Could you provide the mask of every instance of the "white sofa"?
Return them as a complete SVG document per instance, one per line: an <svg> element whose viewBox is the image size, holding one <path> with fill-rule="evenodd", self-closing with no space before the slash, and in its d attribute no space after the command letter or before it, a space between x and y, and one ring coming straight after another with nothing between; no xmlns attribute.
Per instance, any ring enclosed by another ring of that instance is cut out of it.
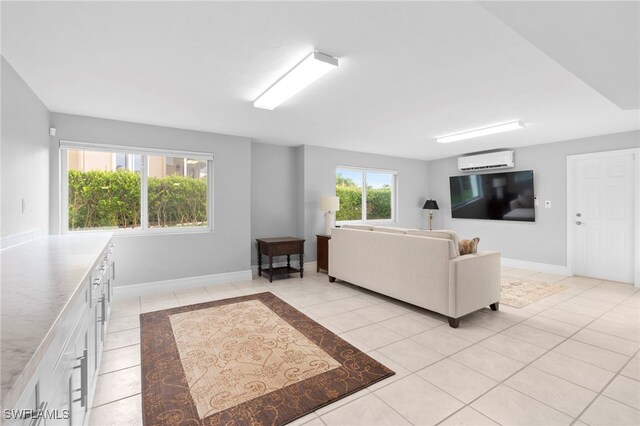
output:
<svg viewBox="0 0 640 426"><path fill-rule="evenodd" d="M338 279L447 316L451 327L458 328L460 317L489 305L494 310L498 309L501 291L500 266L500 253L495 251L485 251L467 255L459 255L457 234L451 231L428 231L358 225L346 225L341 228L334 228L329 243L329 278L332 282Z"/></svg>

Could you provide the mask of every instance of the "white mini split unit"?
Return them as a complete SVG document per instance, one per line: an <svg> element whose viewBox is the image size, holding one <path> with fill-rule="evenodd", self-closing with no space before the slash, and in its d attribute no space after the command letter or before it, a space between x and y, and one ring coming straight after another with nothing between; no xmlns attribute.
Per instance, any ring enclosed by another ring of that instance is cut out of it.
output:
<svg viewBox="0 0 640 426"><path fill-rule="evenodd" d="M514 151L509 150L503 151L480 154L461 157L458 158L458 167L460 171L469 171L487 169L494 169L511 168L515 167L514 158Z"/></svg>

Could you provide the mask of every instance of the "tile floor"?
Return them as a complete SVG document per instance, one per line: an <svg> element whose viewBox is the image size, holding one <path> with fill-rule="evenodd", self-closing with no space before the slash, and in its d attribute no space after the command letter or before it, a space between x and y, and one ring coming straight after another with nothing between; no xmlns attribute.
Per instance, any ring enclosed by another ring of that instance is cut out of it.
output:
<svg viewBox="0 0 640 426"><path fill-rule="evenodd" d="M547 425L640 425L640 292L633 286L579 277L568 277L504 268L503 274L567 286L563 291L521 309L501 305L499 313L485 309L463 318L458 329L449 328L446 318L341 282L329 283L326 274L307 273L304 279L292 278L269 283L264 278L118 301L114 304L90 421L92 425L123 424L141 424L139 313L266 291L270 291L395 371L396 375L297 420L295 425L455 425L516 424Z"/></svg>

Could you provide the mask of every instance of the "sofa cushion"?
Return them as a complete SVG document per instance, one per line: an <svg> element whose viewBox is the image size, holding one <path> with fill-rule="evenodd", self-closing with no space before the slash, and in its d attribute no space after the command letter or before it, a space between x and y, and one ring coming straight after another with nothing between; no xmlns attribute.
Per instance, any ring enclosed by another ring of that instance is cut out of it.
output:
<svg viewBox="0 0 640 426"><path fill-rule="evenodd" d="M346 224L341 226L343 227L341 228L347 229L351 229L364 230L371 231L373 228L374 227L369 225L355 224Z"/></svg>
<svg viewBox="0 0 640 426"><path fill-rule="evenodd" d="M476 237L471 240L461 240L459 241L459 245L460 255L472 254L477 253L477 249L479 241L479 237Z"/></svg>
<svg viewBox="0 0 640 426"><path fill-rule="evenodd" d="M426 230L412 229L407 231L407 235L427 236L426 237L447 239L452 240L455 251L457 254L459 251L459 239L457 234L455 231L447 230Z"/></svg>
<svg viewBox="0 0 640 426"><path fill-rule="evenodd" d="M454 246L453 242L449 239L445 238L439 238L417 234L415 233L409 234L409 230L406 235L412 237L426 238L440 240L444 240L448 243L449 259L453 259L459 257L460 255L459 250L457 246Z"/></svg>
<svg viewBox="0 0 640 426"><path fill-rule="evenodd" d="M402 228L387 227L379 226L375 226L372 230L377 232L381 232L397 234L406 234L407 230L408 229Z"/></svg>

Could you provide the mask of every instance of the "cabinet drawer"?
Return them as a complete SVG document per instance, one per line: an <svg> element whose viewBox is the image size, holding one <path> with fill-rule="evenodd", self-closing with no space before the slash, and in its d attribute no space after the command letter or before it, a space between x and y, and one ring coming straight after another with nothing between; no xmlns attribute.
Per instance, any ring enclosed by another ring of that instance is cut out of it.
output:
<svg viewBox="0 0 640 426"><path fill-rule="evenodd" d="M65 348L59 361L52 372L52 389L51 398L48 408L56 413L56 418L48 421L46 425L82 425L89 407L88 392L88 335L85 322L81 321L75 328L71 339Z"/></svg>
<svg viewBox="0 0 640 426"><path fill-rule="evenodd" d="M77 323L84 321L84 317L86 316L89 296L89 284L86 284L80 288L80 293L72 303L70 308L64 321L61 322L60 328L57 332L49 350L53 354L57 354L53 360L54 364L57 364L64 348L73 332L73 330Z"/></svg>
<svg viewBox="0 0 640 426"><path fill-rule="evenodd" d="M263 254L269 254L275 256L280 255L293 254L297 254L302 251L302 243L293 242L291 243L285 243L274 245L270 245L269 251Z"/></svg>

